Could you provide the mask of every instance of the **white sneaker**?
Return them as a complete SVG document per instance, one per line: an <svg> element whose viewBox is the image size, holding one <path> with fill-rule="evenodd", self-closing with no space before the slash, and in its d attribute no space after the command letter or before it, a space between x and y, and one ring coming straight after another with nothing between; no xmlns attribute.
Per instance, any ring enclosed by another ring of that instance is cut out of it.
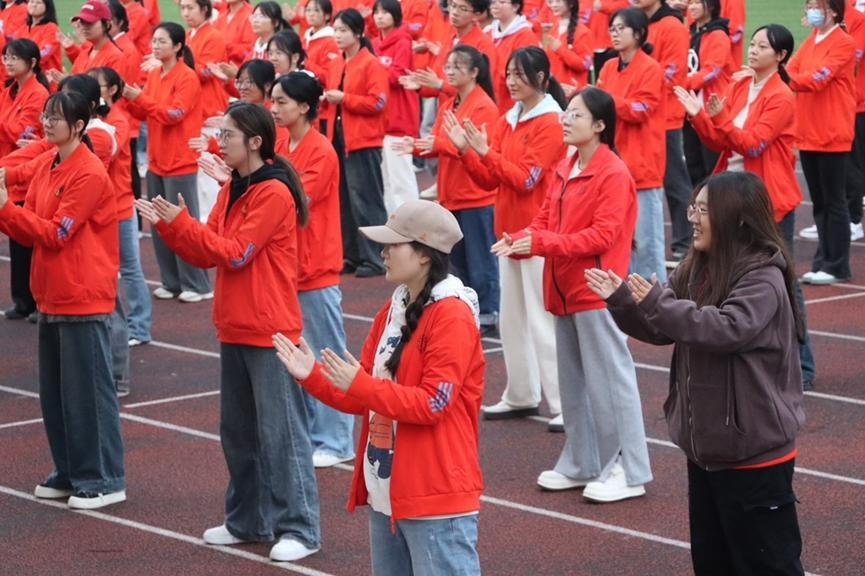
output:
<svg viewBox="0 0 865 576"><path fill-rule="evenodd" d="M34 492L34 497L41 499L67 499L74 494L74 491L70 489L59 489L40 484L35 487Z"/></svg>
<svg viewBox="0 0 865 576"><path fill-rule="evenodd" d="M232 535L227 529L225 525L217 526L206 530L203 535L203 539L207 545L220 545L222 546L240 544L245 542L245 541Z"/></svg>
<svg viewBox="0 0 865 576"><path fill-rule="evenodd" d="M812 225L803 229L799 232L799 236L805 239L814 240L818 239L818 234L816 225Z"/></svg>
<svg viewBox="0 0 865 576"><path fill-rule="evenodd" d="M584 487L590 483L590 480L583 480L570 478L553 470L545 470L537 477L537 485L545 490L554 491L560 491Z"/></svg>
<svg viewBox="0 0 865 576"><path fill-rule="evenodd" d="M98 509L113 504L126 501L126 494L125 490L105 494L101 493L89 493L79 492L69 498L67 503L70 508L75 509L89 510Z"/></svg>
<svg viewBox="0 0 865 576"><path fill-rule="evenodd" d="M148 341L143 341L136 338L130 338L128 341L128 346L131 347L135 347L143 345L149 343L149 339Z"/></svg>
<svg viewBox="0 0 865 576"><path fill-rule="evenodd" d="M851 236L850 241L853 242L865 238L865 230L863 230L863 224L861 223L855 224L851 222L850 226L850 230Z"/></svg>
<svg viewBox="0 0 865 576"><path fill-rule="evenodd" d="M437 200L438 196L437 191L437 184L434 184L423 190L419 193L420 199L429 200Z"/></svg>
<svg viewBox="0 0 865 576"><path fill-rule="evenodd" d="M181 302L188 303L197 303L206 300L212 299L214 296L214 292L200 293L189 291L182 291L178 297Z"/></svg>
<svg viewBox="0 0 865 576"><path fill-rule="evenodd" d="M270 559L279 562L290 562L299 560L319 551L321 548L309 549L304 544L293 538L288 536L283 536L270 550Z"/></svg>
<svg viewBox="0 0 865 576"><path fill-rule="evenodd" d="M596 481L588 483L583 492L583 496L589 500L606 503L619 501L631 498L640 497L645 495L645 489L643 485L633 486L628 486L622 466L617 462L613 466L608 477L605 481Z"/></svg>
<svg viewBox="0 0 865 576"><path fill-rule="evenodd" d="M522 418L539 414L538 406L521 408L513 406L502 400L495 405L482 407L482 415L485 420L496 420Z"/></svg>
<svg viewBox="0 0 865 576"><path fill-rule="evenodd" d="M564 431L563 415L559 414L551 419L548 423L548 431L556 433L563 433Z"/></svg>
<svg viewBox="0 0 865 576"><path fill-rule="evenodd" d="M325 468L334 466L341 463L353 460L355 457L342 457L328 452L314 451L312 459L315 468Z"/></svg>
<svg viewBox="0 0 865 576"><path fill-rule="evenodd" d="M827 285L841 282L842 280L829 273L822 271L808 273L802 277L802 281L814 285Z"/></svg>
<svg viewBox="0 0 865 576"><path fill-rule="evenodd" d="M177 297L177 294L174 293L161 286L152 291L153 296L158 299L168 300Z"/></svg>

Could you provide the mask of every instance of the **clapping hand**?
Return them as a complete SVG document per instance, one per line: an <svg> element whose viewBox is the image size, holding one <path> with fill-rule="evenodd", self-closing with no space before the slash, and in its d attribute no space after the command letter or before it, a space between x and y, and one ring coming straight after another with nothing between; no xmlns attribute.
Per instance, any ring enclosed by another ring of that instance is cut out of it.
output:
<svg viewBox="0 0 865 576"><path fill-rule="evenodd" d="M221 157L210 154L203 154L198 160L198 164L205 174L217 181L221 185L231 179L231 169Z"/></svg>
<svg viewBox="0 0 865 576"><path fill-rule="evenodd" d="M606 271L595 268L585 270L584 274L588 287L603 300L607 300L621 285L623 280L611 270Z"/></svg>
<svg viewBox="0 0 865 576"><path fill-rule="evenodd" d="M532 235L531 230L526 230L526 236L515 241L509 234L504 233L502 238L491 247L491 252L497 256L501 256L506 257L514 255L530 255L532 246Z"/></svg>
<svg viewBox="0 0 865 576"><path fill-rule="evenodd" d="M315 357L304 338L300 338L299 346L295 346L287 337L280 333L273 335L273 342L279 359L286 368L289 373L297 380L303 380L307 378L313 370L315 363Z"/></svg>
<svg viewBox="0 0 865 576"><path fill-rule="evenodd" d="M456 117L451 110L445 111L443 125L448 136L451 141L460 153L464 153L467 149L469 145L465 130L463 128Z"/></svg>
<svg viewBox="0 0 865 576"><path fill-rule="evenodd" d="M656 274L652 274L651 282L645 279L638 274L633 273L628 276L627 283L635 302L639 304L643 301L657 282L657 278Z"/></svg>
<svg viewBox="0 0 865 576"><path fill-rule="evenodd" d="M481 157L485 156L489 150L486 128L486 124L484 124L478 129L469 118L464 121L465 134L468 143L475 151Z"/></svg>
<svg viewBox="0 0 865 576"><path fill-rule="evenodd" d="M702 101L694 91L689 91L680 86L674 86L673 91L689 117L693 117L697 116L702 108Z"/></svg>
<svg viewBox="0 0 865 576"><path fill-rule="evenodd" d="M707 106L707 112L709 116L713 118L723 111L725 106L726 98L720 99L716 94L712 94L709 99Z"/></svg>
<svg viewBox="0 0 865 576"><path fill-rule="evenodd" d="M345 353L345 359L341 358L334 352L327 347L322 353L322 372L326 379L337 388L343 391L347 391L350 387L357 373L361 367L360 363L347 351Z"/></svg>

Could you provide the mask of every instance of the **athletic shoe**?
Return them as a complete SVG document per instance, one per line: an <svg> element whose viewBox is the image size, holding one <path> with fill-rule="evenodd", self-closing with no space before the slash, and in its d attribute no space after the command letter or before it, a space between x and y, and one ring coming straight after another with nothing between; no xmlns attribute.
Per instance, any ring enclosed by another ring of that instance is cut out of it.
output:
<svg viewBox="0 0 865 576"><path fill-rule="evenodd" d="M240 544L246 542L246 541L236 537L230 533L225 525L217 526L206 530L203 535L203 539L206 544L213 545L218 545L222 546Z"/></svg>
<svg viewBox="0 0 865 576"><path fill-rule="evenodd" d="M437 184L434 184L419 192L419 198L421 199L433 201L438 199Z"/></svg>
<svg viewBox="0 0 865 576"><path fill-rule="evenodd" d="M36 324L39 322L40 313L37 311L35 311L28 315L27 319L29 323Z"/></svg>
<svg viewBox="0 0 865 576"><path fill-rule="evenodd" d="M863 226L862 222L855 224L851 222L850 227L851 236L850 240L853 242L865 238L865 230L863 230Z"/></svg>
<svg viewBox="0 0 865 576"><path fill-rule="evenodd" d="M168 300L177 297L176 293L172 292L161 286L155 289L152 294L155 298L164 300Z"/></svg>
<svg viewBox="0 0 865 576"><path fill-rule="evenodd" d="M564 431L563 417L561 413L551 419L548 423L548 431L555 433L563 433Z"/></svg>
<svg viewBox="0 0 865 576"><path fill-rule="evenodd" d="M592 481L590 480L583 480L570 478L553 470L546 470L539 475L537 479L537 485L545 490L552 491L560 491L584 487Z"/></svg>
<svg viewBox="0 0 865 576"><path fill-rule="evenodd" d="M116 393L118 398L124 398L130 394L130 386L128 382L116 382Z"/></svg>
<svg viewBox="0 0 865 576"><path fill-rule="evenodd" d="M188 303L197 303L201 302L205 300L213 299L214 295L213 291L205 293L199 293L191 291L182 291L178 297L181 302Z"/></svg>
<svg viewBox="0 0 865 576"><path fill-rule="evenodd" d="M128 341L128 346L131 347L135 347L147 344L151 341L147 340L142 340L135 338L130 338Z"/></svg>
<svg viewBox="0 0 865 576"><path fill-rule="evenodd" d="M596 481L588 483L583 491L583 495L586 499L597 502L606 503L619 501L631 498L640 497L645 495L645 489L643 485L633 486L627 486L624 469L617 461L613 466L607 479L603 481Z"/></svg>
<svg viewBox="0 0 865 576"><path fill-rule="evenodd" d="M113 493L99 493L79 491L69 498L68 502L68 506L73 509L90 510L102 508L114 504L126 501L126 493L124 489Z"/></svg>
<svg viewBox="0 0 865 576"><path fill-rule="evenodd" d="M41 499L67 499L75 493L72 489L57 488L43 484L38 484L34 490L34 497Z"/></svg>
<svg viewBox="0 0 865 576"><path fill-rule="evenodd" d="M319 551L320 547L312 549L307 547L302 543L289 536L283 536L271 549L269 556L271 560L278 562L291 562L299 560Z"/></svg>
<svg viewBox="0 0 865 576"><path fill-rule="evenodd" d="M20 311L15 306L4 311L3 314L7 320L18 320L22 319L27 318L28 314Z"/></svg>
<svg viewBox="0 0 865 576"><path fill-rule="evenodd" d="M522 418L539 414L539 410L537 406L533 407L520 408L512 406L503 400L494 405L482 407L482 417L486 420L498 420Z"/></svg>
<svg viewBox="0 0 865 576"><path fill-rule="evenodd" d="M814 240L818 239L818 234L816 225L812 225L803 229L799 232L799 236L805 239Z"/></svg>
<svg viewBox="0 0 865 576"><path fill-rule="evenodd" d="M314 451L312 459L315 468L325 468L334 466L341 463L353 460L354 456L348 457L343 457L328 452Z"/></svg>
<svg viewBox="0 0 865 576"><path fill-rule="evenodd" d="M814 285L828 285L840 282L843 280L823 271L818 271L807 273L802 277L802 281Z"/></svg>

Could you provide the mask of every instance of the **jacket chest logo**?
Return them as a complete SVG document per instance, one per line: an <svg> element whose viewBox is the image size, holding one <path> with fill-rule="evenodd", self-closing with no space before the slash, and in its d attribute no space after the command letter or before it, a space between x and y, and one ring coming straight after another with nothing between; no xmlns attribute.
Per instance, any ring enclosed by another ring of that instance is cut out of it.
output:
<svg viewBox="0 0 865 576"><path fill-rule="evenodd" d="M61 186L55 191L54 196L59 198L62 194L64 190L64 186Z"/></svg>

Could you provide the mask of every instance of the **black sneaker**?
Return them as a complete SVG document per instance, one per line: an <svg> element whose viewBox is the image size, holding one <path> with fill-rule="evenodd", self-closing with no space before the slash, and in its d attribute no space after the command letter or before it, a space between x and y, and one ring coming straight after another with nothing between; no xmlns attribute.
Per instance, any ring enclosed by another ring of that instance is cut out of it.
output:
<svg viewBox="0 0 865 576"><path fill-rule="evenodd" d="M490 324L486 325L480 325L480 334L482 338L496 339L500 339L500 333L497 326L494 324Z"/></svg>
<svg viewBox="0 0 865 576"><path fill-rule="evenodd" d="M40 314L38 311L35 311L30 314L27 317L28 322L33 324L37 324L39 320Z"/></svg>
<svg viewBox="0 0 865 576"><path fill-rule="evenodd" d="M353 262L345 258L343 268L341 274L353 274L357 270L358 266Z"/></svg>
<svg viewBox="0 0 865 576"><path fill-rule="evenodd" d="M124 489L119 491L110 493L99 493L83 491L79 491L69 498L67 503L69 507L74 509L91 510L101 508L113 504L126 501L126 493Z"/></svg>
<svg viewBox="0 0 865 576"><path fill-rule="evenodd" d="M368 264L364 263L357 267L355 271L355 276L359 278L366 278L384 275L385 273L384 269Z"/></svg>
<svg viewBox="0 0 865 576"><path fill-rule="evenodd" d="M22 319L27 318L28 314L19 310L18 308L13 307L4 311L3 313L6 319L11 320L18 320Z"/></svg>
<svg viewBox="0 0 865 576"><path fill-rule="evenodd" d="M802 385L803 391L812 391L814 388L813 380L803 380Z"/></svg>

